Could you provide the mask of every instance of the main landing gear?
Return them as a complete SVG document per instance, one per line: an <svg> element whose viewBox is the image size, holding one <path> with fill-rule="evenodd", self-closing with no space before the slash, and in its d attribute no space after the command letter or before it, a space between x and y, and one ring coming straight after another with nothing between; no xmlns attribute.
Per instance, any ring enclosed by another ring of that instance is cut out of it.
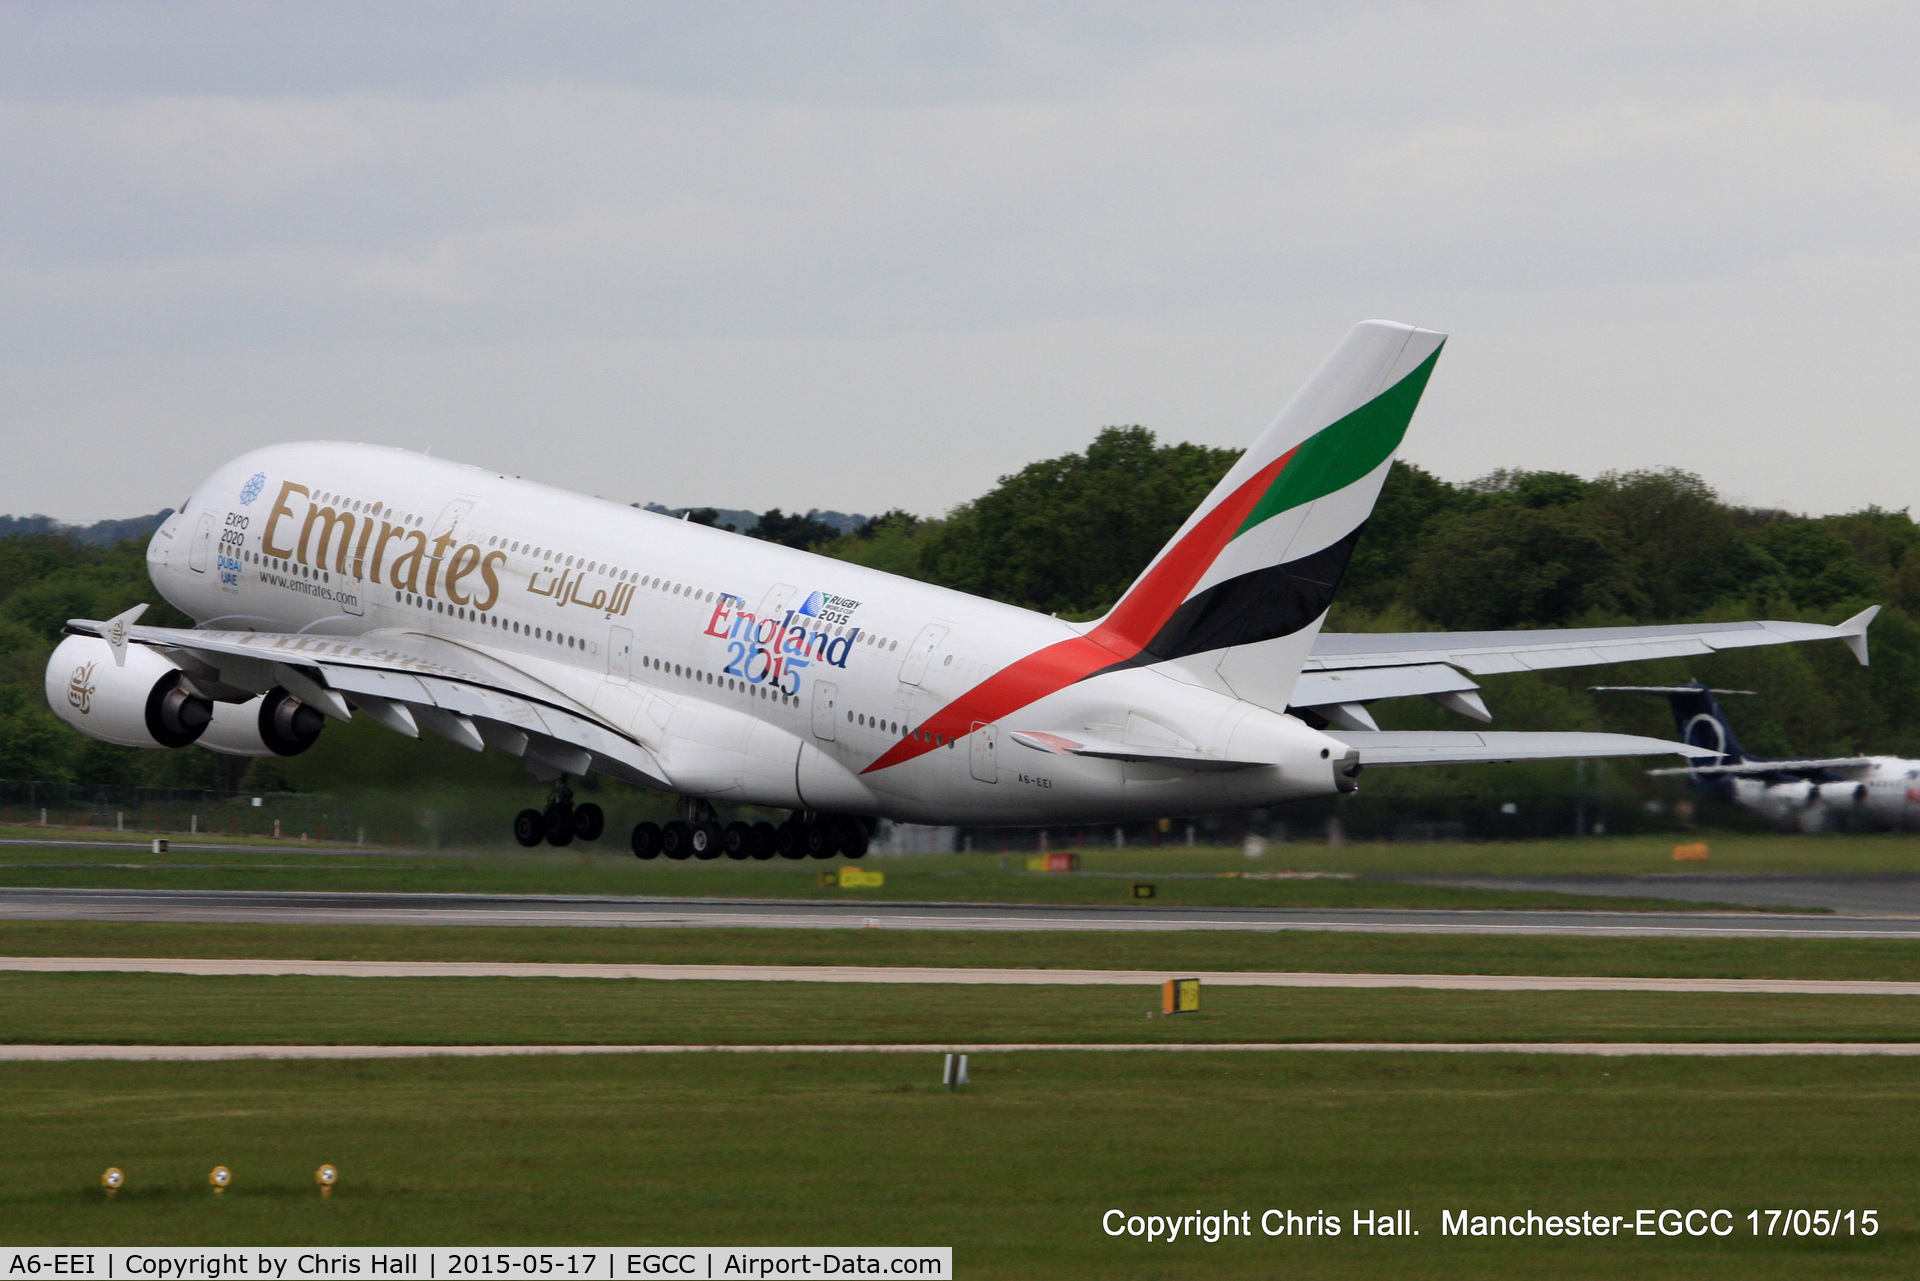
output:
<svg viewBox="0 0 1920 1281"><path fill-rule="evenodd" d="M554 782L546 807L542 810L530 808L521 810L514 819L513 828L515 838L521 846L532 848L544 842L557 847L569 845L573 840L594 841L604 832L605 820L601 807L590 802L575 806L572 792L562 777Z"/></svg>
<svg viewBox="0 0 1920 1281"><path fill-rule="evenodd" d="M799 812L778 827L766 822L735 822L721 826L709 802L683 797L679 803L680 818L663 826L646 821L635 826L630 839L634 856L647 861L663 855L671 859L727 857L738 860L769 860L777 854L788 859L844 857L857 860L867 852L872 835L868 820L855 817Z"/></svg>

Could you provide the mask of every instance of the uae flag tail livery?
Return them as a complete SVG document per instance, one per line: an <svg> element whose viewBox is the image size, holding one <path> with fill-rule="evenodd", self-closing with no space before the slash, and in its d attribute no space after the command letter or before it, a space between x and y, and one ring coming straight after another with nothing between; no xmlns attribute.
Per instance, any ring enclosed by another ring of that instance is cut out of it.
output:
<svg viewBox="0 0 1920 1281"><path fill-rule="evenodd" d="M1446 335L1389 322L1369 321L1356 325L1187 521L1090 636L1127 665L1173 664L1188 678L1271 710L1283 710L1440 353Z"/></svg>

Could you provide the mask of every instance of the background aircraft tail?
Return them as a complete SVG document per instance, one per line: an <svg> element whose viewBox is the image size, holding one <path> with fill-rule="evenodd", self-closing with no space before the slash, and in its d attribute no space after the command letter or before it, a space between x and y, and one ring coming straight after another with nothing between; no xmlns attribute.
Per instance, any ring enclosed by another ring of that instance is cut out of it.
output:
<svg viewBox="0 0 1920 1281"><path fill-rule="evenodd" d="M1590 687L1597 692L1625 692L1663 695L1667 697L1674 716L1678 737L1687 744L1717 751L1724 755L1711 763L1717 766L1738 766L1754 760L1741 747L1731 725L1716 698L1722 695L1751 695L1755 691L1708 688L1703 682L1696 681L1687 685L1673 686L1638 686Z"/></svg>
<svg viewBox="0 0 1920 1281"><path fill-rule="evenodd" d="M1283 710L1438 357L1446 335L1390 322L1368 321L1356 325L1175 535L1090 636L1135 664L1171 663L1184 675L1270 709Z"/></svg>
<svg viewBox="0 0 1920 1281"><path fill-rule="evenodd" d="M1752 695L1755 691L1710 688L1702 682L1696 681L1690 684L1677 686L1641 686L1589 687L1596 692L1625 692L1663 695L1667 697L1674 717L1678 738L1685 743L1724 753L1711 763L1709 772L1685 771L1695 787L1709 794L1725 796L1731 786L1728 775L1713 771L1750 764L1755 759L1744 752L1730 723L1716 698L1723 695Z"/></svg>

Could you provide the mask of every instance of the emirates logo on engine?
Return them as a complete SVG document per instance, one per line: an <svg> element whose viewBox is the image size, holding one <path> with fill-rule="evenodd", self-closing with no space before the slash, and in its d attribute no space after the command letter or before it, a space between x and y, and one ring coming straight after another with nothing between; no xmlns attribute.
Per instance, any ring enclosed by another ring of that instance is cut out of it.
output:
<svg viewBox="0 0 1920 1281"><path fill-rule="evenodd" d="M90 714L91 697L96 688L93 682L93 674L96 664L91 661L76 668L69 682L67 694L69 704L83 714Z"/></svg>

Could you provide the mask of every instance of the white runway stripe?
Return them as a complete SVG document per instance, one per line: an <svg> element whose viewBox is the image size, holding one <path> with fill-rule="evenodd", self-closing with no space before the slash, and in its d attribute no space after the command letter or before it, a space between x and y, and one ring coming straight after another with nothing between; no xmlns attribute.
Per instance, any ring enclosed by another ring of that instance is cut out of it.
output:
<svg viewBox="0 0 1920 1281"><path fill-rule="evenodd" d="M375 1059L445 1057L725 1054L899 1054L1073 1052L1445 1053L1456 1054L1496 1053L1614 1057L1651 1056L1676 1057L1857 1056L1920 1057L1920 1043L1824 1042L1687 1043L1678 1042L1322 1043L942 1043L878 1044L474 1045L446 1046L324 1045L0 1045L0 1062L135 1061L222 1061L260 1059Z"/></svg>
<svg viewBox="0 0 1920 1281"><path fill-rule="evenodd" d="M900 984L1111 986L1151 985L1176 977L1198 977L1209 985L1237 987L1497 991L1590 991L1811 995L1920 996L1920 981L1363 973L1044 969L1022 968L714 965L76 957L0 957L0 972L160 973L205 976L299 976L363 978L484 977Z"/></svg>

